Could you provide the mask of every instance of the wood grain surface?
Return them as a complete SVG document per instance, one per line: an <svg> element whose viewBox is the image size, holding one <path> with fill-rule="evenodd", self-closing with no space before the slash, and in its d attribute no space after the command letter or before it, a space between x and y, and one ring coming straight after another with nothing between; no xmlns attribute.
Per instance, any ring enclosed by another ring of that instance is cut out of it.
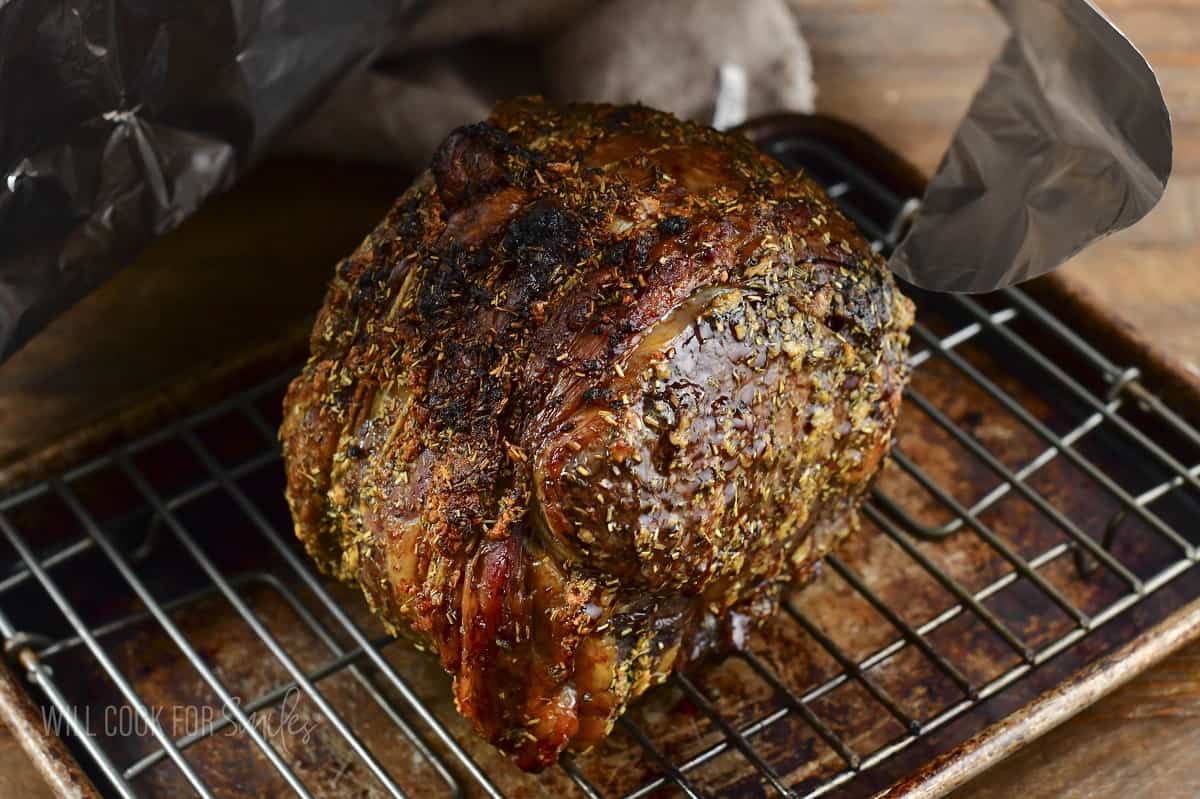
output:
<svg viewBox="0 0 1200 799"><path fill-rule="evenodd" d="M384 169L288 161L269 163L67 314L0 368L0 469L55 439L249 347L306 326L335 260L354 246L405 184L404 176ZM820 110L859 123L928 172L934 168L965 106L1006 34L1003 24L984 0L787 0L795 7L814 53ZM1100 0L1099 4L1149 57L1163 85L1175 123L1175 174L1161 203L1144 222L1089 249L1067 266L1127 317L1200 371L1200 9L1197 0ZM1200 646L1192 646L953 794L956 799L1150 796L1176 799L1200 794ZM0 727L0 797L48 797L10 734Z"/></svg>

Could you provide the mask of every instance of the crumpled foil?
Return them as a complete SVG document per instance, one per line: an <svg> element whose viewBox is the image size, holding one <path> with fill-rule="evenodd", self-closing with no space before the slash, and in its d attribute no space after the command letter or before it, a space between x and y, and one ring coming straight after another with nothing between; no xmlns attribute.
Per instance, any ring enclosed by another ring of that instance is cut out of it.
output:
<svg viewBox="0 0 1200 799"><path fill-rule="evenodd" d="M158 0L12 0L0 3L0 359L8 356L34 332L128 262L153 239L173 229L209 197L229 187L272 142L309 112L346 70L378 47L388 32L404 27L428 5L428 0L222 0L163 2Z"/></svg>
<svg viewBox="0 0 1200 799"><path fill-rule="evenodd" d="M227 188L274 142L308 114L347 70L389 45L435 4L430 0L222 0L165 3L149 0L10 0L0 3L0 359L135 256L148 242L174 228L209 197ZM1148 211L1162 193L1171 162L1169 120L1154 75L1134 47L1085 0L995 0L1014 32L970 109L927 193L920 213L891 264L898 274L923 287L962 291L989 290L1049 271L1095 238L1129 225Z"/></svg>
<svg viewBox="0 0 1200 799"><path fill-rule="evenodd" d="M925 289L966 293L985 292L1009 286L1053 270L1096 239L1132 225L1152 209L1165 190L1172 163L1171 121L1157 79L1143 56L1117 28L1087 0L996 0L992 2L1007 20L1012 33L970 105L926 191L908 234L888 262L897 275Z"/></svg>

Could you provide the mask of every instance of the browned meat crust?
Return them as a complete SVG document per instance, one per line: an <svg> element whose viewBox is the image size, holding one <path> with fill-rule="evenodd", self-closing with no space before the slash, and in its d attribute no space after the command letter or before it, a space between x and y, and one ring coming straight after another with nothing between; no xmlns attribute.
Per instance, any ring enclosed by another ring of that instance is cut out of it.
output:
<svg viewBox="0 0 1200 799"><path fill-rule="evenodd" d="M809 569L854 524L857 501L887 450L906 373L903 363L912 311L881 261L810 179L787 172L740 137L718 133L642 107L558 106L522 98L500 104L488 121L452 132L422 176L356 251L339 265L312 335L312 358L288 391L282 433L296 532L324 572L358 585L388 627L436 653L453 677L457 706L482 734L529 770L551 763L565 747L584 749L602 740L628 702L676 668L739 637L747 622L773 613L783 584Z"/></svg>

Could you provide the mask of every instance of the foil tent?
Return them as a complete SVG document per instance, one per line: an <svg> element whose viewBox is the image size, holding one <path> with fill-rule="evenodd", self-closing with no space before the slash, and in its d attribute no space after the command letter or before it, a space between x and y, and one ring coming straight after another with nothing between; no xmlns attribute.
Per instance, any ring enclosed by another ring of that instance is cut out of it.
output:
<svg viewBox="0 0 1200 799"><path fill-rule="evenodd" d="M148 0L11 0L0 4L0 354L4 359L44 325L134 258L150 241L176 227L208 198L228 188L289 131L300 125L350 70L427 45L406 34L433 14L479 13L475 0L223 0L165 3ZM1151 209L1164 191L1171 165L1170 119L1155 76L1137 49L1088 0L993 0L1013 31L969 107L890 266L905 280L934 290L976 292L1000 288L1050 271L1094 240L1134 223ZM567 3L537 13L561 16L577 6Z"/></svg>

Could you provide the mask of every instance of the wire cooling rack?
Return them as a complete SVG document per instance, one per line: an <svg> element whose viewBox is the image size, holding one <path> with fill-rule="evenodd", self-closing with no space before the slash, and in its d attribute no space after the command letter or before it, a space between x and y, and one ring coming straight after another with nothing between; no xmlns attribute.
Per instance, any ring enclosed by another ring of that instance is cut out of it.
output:
<svg viewBox="0 0 1200 799"><path fill-rule="evenodd" d="M407 647L381 634L350 595L330 588L297 550L282 503L276 427L285 374L0 500L0 637L47 718L47 730L62 737L103 792L117 796L236 793L263 794L269 784L301 795L536 795L571 784L582 796L868 795L934 757L1200 593L1196 521L1200 497L1200 433L1143 386L1136 370L1113 362L1023 291L1009 290L985 299L921 297L911 360L915 374L892 462L865 507L865 528L840 554L828 556L818 584L787 601L775 627L792 631L783 643L751 647L708 671L676 676L619 722L612 743L536 778L518 774L475 741L394 652ZM895 242L915 207L822 142L783 137L764 145L774 156L812 173L881 251ZM340 757L335 780L295 749L308 738L263 724L293 694L301 697ZM255 686L237 683L242 672L220 654L247 644L197 635L197 624L225 619L255 646ZM198 754L206 744L232 732L261 772L228 782L237 765ZM185 683L210 713L181 728L162 717L161 698ZM91 714L118 706L116 726ZM344 709L347 690L359 697L353 713ZM850 637L837 625L847 616L856 620ZM265 594L281 609L265 613ZM789 655L810 665L788 669Z"/></svg>

